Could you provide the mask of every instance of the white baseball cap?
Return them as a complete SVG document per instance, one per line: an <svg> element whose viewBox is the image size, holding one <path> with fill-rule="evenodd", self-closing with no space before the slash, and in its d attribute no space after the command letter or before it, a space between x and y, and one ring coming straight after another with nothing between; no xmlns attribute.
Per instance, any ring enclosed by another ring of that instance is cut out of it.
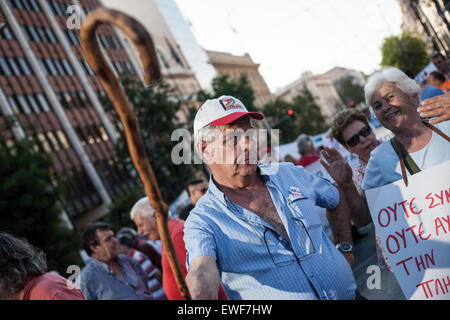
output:
<svg viewBox="0 0 450 320"><path fill-rule="evenodd" d="M249 112L240 100L231 96L224 95L216 99L207 100L198 110L194 120L194 135L196 135L199 130L208 125L212 125L216 126L229 124L246 115L248 115L258 120L262 120L264 118L263 114L256 112Z"/></svg>

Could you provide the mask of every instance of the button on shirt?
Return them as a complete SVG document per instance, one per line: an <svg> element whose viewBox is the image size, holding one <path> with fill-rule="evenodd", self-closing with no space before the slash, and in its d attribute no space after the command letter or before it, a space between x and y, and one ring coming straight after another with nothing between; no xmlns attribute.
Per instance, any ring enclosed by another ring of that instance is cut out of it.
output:
<svg viewBox="0 0 450 320"><path fill-rule="evenodd" d="M187 264L197 257L203 255L211 256L216 260L221 279L229 299L354 299L356 287L351 268L344 257L335 247L324 233L320 219L314 209L314 205L334 209L339 203L339 191L326 180L309 174L301 167L296 167L289 163L277 163L259 166L260 173L268 189L276 209L291 241L286 240L275 229L256 214L231 202L226 195L219 190L211 178L208 192L198 201L196 206L191 212L185 224L184 239L188 253Z"/></svg>
<svg viewBox="0 0 450 320"><path fill-rule="evenodd" d="M96 259L91 259L88 265L82 270L80 284L81 289L87 300L153 300L152 294L147 288L145 275L140 266L130 257L119 254L116 258L124 275L124 279L114 274L108 265Z"/></svg>

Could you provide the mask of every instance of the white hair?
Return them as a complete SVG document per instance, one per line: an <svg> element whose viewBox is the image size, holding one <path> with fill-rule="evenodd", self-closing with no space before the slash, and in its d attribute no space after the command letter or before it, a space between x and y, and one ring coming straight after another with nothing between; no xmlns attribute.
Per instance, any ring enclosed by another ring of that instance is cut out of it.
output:
<svg viewBox="0 0 450 320"><path fill-rule="evenodd" d="M373 110L371 104L371 100L374 93L383 84L387 82L393 83L403 92L408 95L416 94L420 92L420 87L415 80L408 77L405 73L398 69L393 67L388 67L376 72L371 75L368 79L366 84L364 88L365 94L366 103L371 109L373 114Z"/></svg>
<svg viewBox="0 0 450 320"><path fill-rule="evenodd" d="M153 217L155 211L151 205L150 204L148 197L143 197L135 203L130 212L130 219L132 220L139 214L143 217L145 217L149 219Z"/></svg>

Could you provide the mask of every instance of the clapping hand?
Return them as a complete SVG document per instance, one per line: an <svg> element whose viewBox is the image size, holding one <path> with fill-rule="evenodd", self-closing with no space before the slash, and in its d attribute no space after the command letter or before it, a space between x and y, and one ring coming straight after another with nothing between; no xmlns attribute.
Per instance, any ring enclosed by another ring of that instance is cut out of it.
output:
<svg viewBox="0 0 450 320"><path fill-rule="evenodd" d="M321 157L320 162L330 175L335 181L338 185L343 186L348 186L353 183L352 176L352 169L339 152L334 148L323 147L325 148L321 152L322 159Z"/></svg>

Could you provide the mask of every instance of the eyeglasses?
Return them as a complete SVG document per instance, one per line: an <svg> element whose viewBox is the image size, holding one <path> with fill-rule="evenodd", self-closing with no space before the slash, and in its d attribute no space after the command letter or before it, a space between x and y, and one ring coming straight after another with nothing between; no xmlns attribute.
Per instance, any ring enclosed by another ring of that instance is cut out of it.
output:
<svg viewBox="0 0 450 320"><path fill-rule="evenodd" d="M346 142L346 144L350 147L354 147L360 143L360 136L365 137L369 136L372 132L372 130L370 126L364 126L358 133L349 138Z"/></svg>

